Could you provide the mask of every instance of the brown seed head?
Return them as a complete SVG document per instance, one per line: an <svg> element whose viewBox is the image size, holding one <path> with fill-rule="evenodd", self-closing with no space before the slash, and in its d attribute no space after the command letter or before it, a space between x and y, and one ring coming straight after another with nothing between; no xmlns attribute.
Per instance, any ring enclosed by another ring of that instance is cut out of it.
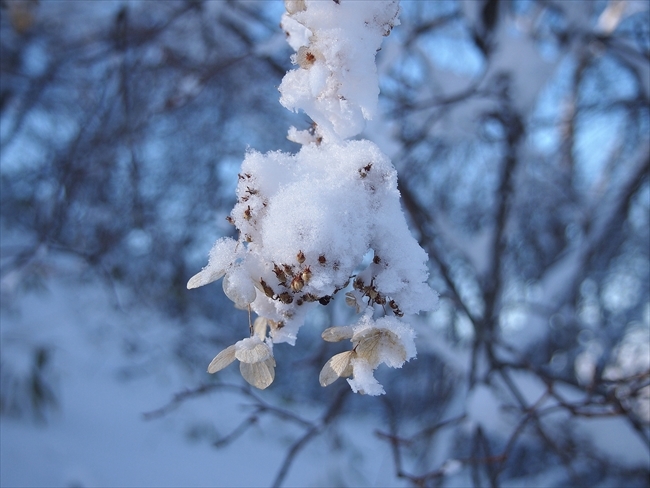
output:
<svg viewBox="0 0 650 488"><path fill-rule="evenodd" d="M282 292L278 297L278 298L282 303L287 304L291 304L293 301L293 297L287 292Z"/></svg>
<svg viewBox="0 0 650 488"><path fill-rule="evenodd" d="M304 285L304 281L300 275L296 275L293 279L291 283L291 288L294 292L298 292L302 289Z"/></svg>
<svg viewBox="0 0 650 488"><path fill-rule="evenodd" d="M274 294L275 294L273 289L269 286L267 284L263 279L260 279L260 283L264 292L267 297L272 298L273 298Z"/></svg>
<svg viewBox="0 0 650 488"><path fill-rule="evenodd" d="M320 299L319 298L319 297L312 293L307 293L301 297L304 301L309 302L314 302Z"/></svg>
<svg viewBox="0 0 650 488"><path fill-rule="evenodd" d="M287 277L283 270L276 264L274 264L274 268L273 271L277 278L280 283L286 283Z"/></svg>
<svg viewBox="0 0 650 488"><path fill-rule="evenodd" d="M312 277L312 273L309 266L302 271L301 277L303 281L305 284L309 282L310 278Z"/></svg>

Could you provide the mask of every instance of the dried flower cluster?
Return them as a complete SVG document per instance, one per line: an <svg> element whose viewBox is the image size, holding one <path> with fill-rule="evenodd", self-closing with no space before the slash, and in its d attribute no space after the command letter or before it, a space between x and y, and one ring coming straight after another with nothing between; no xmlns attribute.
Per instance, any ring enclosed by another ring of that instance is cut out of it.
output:
<svg viewBox="0 0 650 488"><path fill-rule="evenodd" d="M435 308L438 295L428 287L427 256L410 234L400 206L396 172L389 159L372 142L344 140L362 131L363 121L375 110L378 90L373 58L383 38L397 21L398 2L329 2L307 1L286 1L287 11L281 22L297 54L293 58L298 68L288 73L281 84L282 103L293 109L302 109L316 122L311 131L289 130L289 137L304 144L298 154L248 151L242 165L237 188L238 199L228 219L239 231L239 239L220 238L211 250L208 266L190 280L187 288L199 287L223 277L223 291L239 308L252 310L260 316L251 328L251 337L235 343L215 357L208 370L212 374L238 359L243 377L254 386L265 389L274 379L273 343L287 342L293 344L310 308L327 304L345 289L345 301L364 317L354 326L328 329L323 336L326 340L351 339L353 350L330 359L323 369L320 380L324 387L339 377L347 377L354 392L377 395L385 392L371 373L381 362L396 368L415 355L412 329L402 321L403 316ZM358 268L369 251L375 255L371 263L359 273ZM374 321L372 317L376 312L387 316Z"/></svg>

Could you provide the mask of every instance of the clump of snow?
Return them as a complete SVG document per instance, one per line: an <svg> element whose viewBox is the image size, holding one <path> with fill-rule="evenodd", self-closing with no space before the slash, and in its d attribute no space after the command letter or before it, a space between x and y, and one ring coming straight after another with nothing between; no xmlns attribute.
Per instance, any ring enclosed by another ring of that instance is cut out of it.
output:
<svg viewBox="0 0 650 488"><path fill-rule="evenodd" d="M314 120L324 141L349 138L361 132L367 119L371 119L376 112L379 92L375 58L383 40L399 22L397 18L399 7L397 0L376 2L358 2L312 1L306 0L302 2L285 2L288 11L284 14L281 24L287 35L289 44L297 52L291 60L300 67L286 74L279 88L282 95L280 102L290 110L302 110Z"/></svg>
<svg viewBox="0 0 650 488"><path fill-rule="evenodd" d="M274 342L295 342L297 331L304 321L306 311L346 287L355 270L369 250L374 250L375 260L354 280L359 301L368 293L378 304L389 303L389 308L400 314L434 309L438 297L428 286L427 256L411 235L399 203L396 172L387 157L371 141L347 141L341 144L305 145L296 155L274 151L265 155L251 150L244 160L237 190L238 200L229 217L241 234L238 241L228 238L218 240L210 254L209 265L189 282L188 287L201 286L224 276L224 291L241 309L250 306L253 311L282 325L271 332Z"/></svg>
<svg viewBox="0 0 650 488"><path fill-rule="evenodd" d="M282 25L296 54L291 58L298 68L287 73L280 87L282 104L293 110L302 109L316 122L310 131L289 130L289 138L304 145L295 155L278 151L263 154L253 150L247 152L238 177L237 202L227 220L238 229L239 239L218 239L211 252L208 265L188 282L188 289L202 286L223 277L224 293L240 308L252 310L267 321L270 337L265 340L266 324L258 340L294 343L308 311L319 304L325 305L352 282L352 290L346 294L346 302L366 314L349 335L355 345L354 354L336 355L320 375L323 387L339 377L355 376L350 381L353 390L373 395L385 393L371 373L381 362L396 368L415 355L412 329L401 320L406 315L435 309L439 297L428 285L427 255L411 235L400 205L396 171L387 156L372 142L344 140L361 132L365 121L375 114L379 90L374 59L383 39L397 23L398 1L354 2L287 0ZM360 273L354 274L369 252L374 258ZM216 358L234 360L234 347ZM372 312L382 310L386 316L373 321Z"/></svg>

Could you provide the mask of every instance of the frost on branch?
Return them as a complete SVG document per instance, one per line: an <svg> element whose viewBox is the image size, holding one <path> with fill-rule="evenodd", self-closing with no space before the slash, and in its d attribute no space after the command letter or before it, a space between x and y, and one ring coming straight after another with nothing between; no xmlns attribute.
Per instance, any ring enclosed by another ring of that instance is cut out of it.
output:
<svg viewBox="0 0 650 488"><path fill-rule="evenodd" d="M353 391L377 396L385 392L372 373L382 363L395 368L416 355L412 330L403 320L403 316L434 309L439 297L428 285L427 255L410 234L400 205L396 171L390 161L372 142L343 140L362 131L364 121L375 112L378 92L374 58L383 38L397 22L398 2L358 2L288 1L283 25L296 52L294 60L300 67L286 74L281 87L282 103L290 109L302 109L316 121L314 133L289 130L290 137L304 144L297 154L248 151L242 165L237 188L237 202L228 219L239 231L239 239L222 238L216 242L210 254L208 265L188 282L188 289L202 286L223 277L223 291L239 308L252 310L259 315L250 337L224 350L210 363L209 372L214 373L239 358L243 377L253 385L264 389L274 379L274 362L271 343L289 342L292 346L310 308L327 304L343 289L346 303L365 315L344 337L353 342L353 350L333 357L323 369L320 380L323 387L340 377L348 377ZM372 250L373 260L364 270L357 271L367 253ZM330 340L345 329L326 330L325 340ZM384 313L386 317L373 320L373 312Z"/></svg>

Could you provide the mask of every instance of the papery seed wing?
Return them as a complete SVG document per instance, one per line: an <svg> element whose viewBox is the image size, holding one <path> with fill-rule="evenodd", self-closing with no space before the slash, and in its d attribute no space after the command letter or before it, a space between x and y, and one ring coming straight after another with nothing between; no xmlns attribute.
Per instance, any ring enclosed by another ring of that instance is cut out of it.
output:
<svg viewBox="0 0 650 488"><path fill-rule="evenodd" d="M235 352L235 357L243 363L247 363L251 364L263 361L271 357L271 352L268 345L259 341L257 337L254 337L250 339L239 342L240 345ZM246 342L248 341L252 341L254 338L258 343Z"/></svg>
<svg viewBox="0 0 650 488"><path fill-rule="evenodd" d="M352 338L353 334L353 328L349 326L340 326L336 327L331 327L323 331L322 336L323 339L328 342L338 342L342 340Z"/></svg>
<svg viewBox="0 0 650 488"><path fill-rule="evenodd" d="M345 301L348 306L356 308L355 309L357 314L358 313L359 313L361 309L361 303L358 297L353 292L349 292L345 294Z"/></svg>
<svg viewBox="0 0 650 488"><path fill-rule="evenodd" d="M370 329L369 331L365 331L353 340L358 341L356 348L356 351L359 356L365 359L373 368L377 366L380 360L380 345L383 335L382 330L376 329Z"/></svg>
<svg viewBox="0 0 650 488"><path fill-rule="evenodd" d="M200 287L206 285L215 281L223 277L225 273L225 269L215 269L208 266L188 280L187 289L192 289Z"/></svg>
<svg viewBox="0 0 650 488"><path fill-rule="evenodd" d="M244 379L253 386L259 389L265 389L273 382L275 375L274 364L276 363L272 357L264 361L253 363L240 363L240 371Z"/></svg>
<svg viewBox="0 0 650 488"><path fill-rule="evenodd" d="M231 345L219 353L211 362L208 367L208 373L212 374L217 372L223 369L235 360L236 345Z"/></svg>
<svg viewBox="0 0 650 488"><path fill-rule="evenodd" d="M262 341L264 340L266 335L268 323L268 319L264 317L259 317L254 320L253 326L253 335L257 337Z"/></svg>
<svg viewBox="0 0 650 488"><path fill-rule="evenodd" d="M325 364L320 373L319 380L321 386L325 387L337 380L338 378L351 376L353 372L351 361L355 354L355 351L345 351L347 352L340 353L334 356Z"/></svg>

